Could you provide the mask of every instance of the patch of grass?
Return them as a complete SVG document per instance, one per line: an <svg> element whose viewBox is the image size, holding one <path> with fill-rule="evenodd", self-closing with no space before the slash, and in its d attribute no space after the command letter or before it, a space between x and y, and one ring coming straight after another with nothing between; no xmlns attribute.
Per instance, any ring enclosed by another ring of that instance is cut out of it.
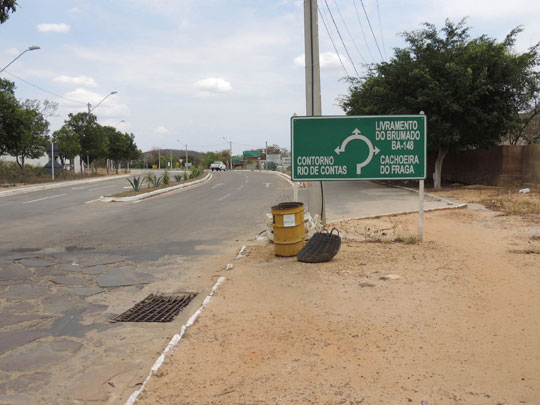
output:
<svg viewBox="0 0 540 405"><path fill-rule="evenodd" d="M501 212L507 215L536 216L540 218L540 190L530 187L530 193L524 194L519 193L519 190L524 187L500 187L476 185L469 186L447 187L440 191L431 191L429 192L442 197L453 199L460 202L479 203L492 210Z"/></svg>
<svg viewBox="0 0 540 405"><path fill-rule="evenodd" d="M513 249L508 252L515 254L540 254L540 249Z"/></svg>

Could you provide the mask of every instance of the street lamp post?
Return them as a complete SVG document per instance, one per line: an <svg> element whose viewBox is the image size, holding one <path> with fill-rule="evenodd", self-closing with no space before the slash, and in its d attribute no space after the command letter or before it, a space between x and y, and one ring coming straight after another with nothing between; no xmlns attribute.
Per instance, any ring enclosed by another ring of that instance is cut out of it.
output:
<svg viewBox="0 0 540 405"><path fill-rule="evenodd" d="M10 62L3 68L0 70L0 74L2 72L14 62L18 59L25 53L31 51L38 50L41 48L38 46L31 46L22 52Z"/></svg>
<svg viewBox="0 0 540 405"><path fill-rule="evenodd" d="M89 102L87 105L88 109L88 114L89 114L94 110L101 104L110 96L118 93L117 91L113 91L108 94L97 104L92 108L92 106ZM89 155L87 152L87 169L88 171L90 166L89 163Z"/></svg>
<svg viewBox="0 0 540 405"><path fill-rule="evenodd" d="M227 142L229 142L230 146L230 163L229 161L230 165L230 170L232 170L233 169L232 164L232 142L231 140L227 140L225 137L221 137Z"/></svg>
<svg viewBox="0 0 540 405"><path fill-rule="evenodd" d="M187 142L185 145L185 170L187 170L188 157ZM177 139L176 141L181 144L180 140Z"/></svg>

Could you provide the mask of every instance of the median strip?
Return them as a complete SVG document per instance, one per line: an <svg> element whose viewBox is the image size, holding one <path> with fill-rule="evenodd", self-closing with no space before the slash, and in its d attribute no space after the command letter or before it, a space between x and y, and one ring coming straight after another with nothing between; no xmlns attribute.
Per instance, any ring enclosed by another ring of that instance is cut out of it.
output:
<svg viewBox="0 0 540 405"><path fill-rule="evenodd" d="M202 183L212 178L212 174L208 173L204 178L187 183L180 184L175 186L164 188L149 192L127 197L100 197L99 201L106 202L137 202L140 200L157 195L172 191Z"/></svg>

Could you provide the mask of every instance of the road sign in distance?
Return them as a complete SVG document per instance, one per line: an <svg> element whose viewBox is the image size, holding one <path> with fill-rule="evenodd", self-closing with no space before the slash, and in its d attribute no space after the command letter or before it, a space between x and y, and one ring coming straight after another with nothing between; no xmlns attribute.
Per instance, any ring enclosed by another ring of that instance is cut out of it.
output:
<svg viewBox="0 0 540 405"><path fill-rule="evenodd" d="M386 116L345 116L291 117L292 180L314 181L327 180L393 180L426 179L426 140L427 132L426 115L390 115Z"/></svg>

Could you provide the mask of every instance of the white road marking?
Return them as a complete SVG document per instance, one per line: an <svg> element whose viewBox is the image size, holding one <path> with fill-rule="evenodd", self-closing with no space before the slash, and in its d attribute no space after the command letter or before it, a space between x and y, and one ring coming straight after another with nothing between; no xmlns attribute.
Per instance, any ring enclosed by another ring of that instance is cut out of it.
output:
<svg viewBox="0 0 540 405"><path fill-rule="evenodd" d="M270 184L273 184L271 183L264 183L266 186L266 188L269 188Z"/></svg>
<svg viewBox="0 0 540 405"><path fill-rule="evenodd" d="M83 189L90 187L89 185L85 186L77 187L73 187L70 189L74 190Z"/></svg>
<svg viewBox="0 0 540 405"><path fill-rule="evenodd" d="M214 189L220 186L224 185L224 183L219 183L211 187L211 189Z"/></svg>
<svg viewBox="0 0 540 405"><path fill-rule="evenodd" d="M108 185L110 186L105 186L89 189L88 190L88 191L92 191L102 189L114 187L117 185Z"/></svg>
<svg viewBox="0 0 540 405"><path fill-rule="evenodd" d="M68 194L62 194L58 195L47 197L42 198L34 200L23 202L23 204L26 204L31 203L48 199L57 198L62 196L66 196Z"/></svg>
<svg viewBox="0 0 540 405"><path fill-rule="evenodd" d="M237 190L239 191L243 189L244 185L242 185L238 187Z"/></svg>
<svg viewBox="0 0 540 405"><path fill-rule="evenodd" d="M95 199L93 200L91 200L84 203L87 204L88 204L99 201L99 199Z"/></svg>
<svg viewBox="0 0 540 405"><path fill-rule="evenodd" d="M232 194L229 193L225 195L217 200L217 201L221 201L227 198Z"/></svg>
<svg viewBox="0 0 540 405"><path fill-rule="evenodd" d="M126 189L130 189L133 187L131 186L125 186L122 188Z"/></svg>

